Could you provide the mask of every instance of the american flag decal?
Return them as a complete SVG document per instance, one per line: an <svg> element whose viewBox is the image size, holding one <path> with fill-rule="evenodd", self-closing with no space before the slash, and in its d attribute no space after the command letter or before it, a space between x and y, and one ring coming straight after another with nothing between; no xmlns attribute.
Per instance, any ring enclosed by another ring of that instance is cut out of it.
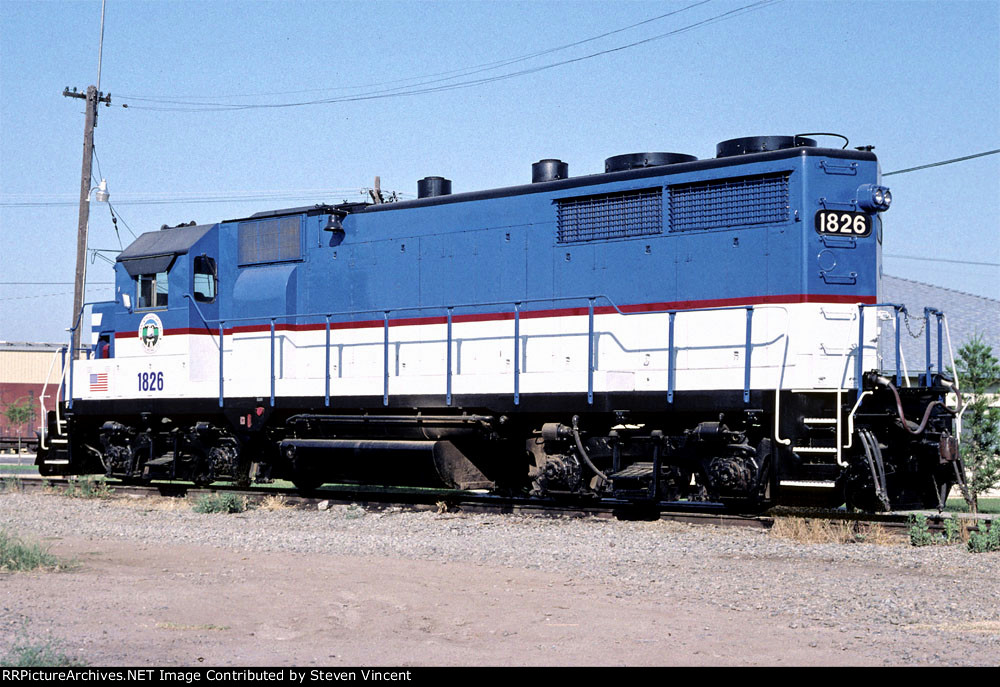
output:
<svg viewBox="0 0 1000 687"><path fill-rule="evenodd" d="M98 373L94 374L90 374L89 389L91 392L98 391L108 391L108 377L107 373Z"/></svg>

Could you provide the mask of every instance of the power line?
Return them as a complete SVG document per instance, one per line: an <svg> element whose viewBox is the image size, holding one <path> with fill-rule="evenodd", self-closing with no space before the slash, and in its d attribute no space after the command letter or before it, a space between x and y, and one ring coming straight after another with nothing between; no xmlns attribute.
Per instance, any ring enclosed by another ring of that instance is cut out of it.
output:
<svg viewBox="0 0 1000 687"><path fill-rule="evenodd" d="M71 281L67 282L61 281L2 281L0 285L70 285L75 283ZM89 282L90 285L114 285L115 282Z"/></svg>
<svg viewBox="0 0 1000 687"><path fill-rule="evenodd" d="M116 212L109 200L108 203L109 209L111 213L112 221L116 235L121 245L121 241L117 226L117 219L121 219L126 228L134 239L138 238L125 219L118 212L116 218Z"/></svg>
<svg viewBox="0 0 1000 687"><path fill-rule="evenodd" d="M269 201L309 200L318 197L330 197L367 193L364 189L352 188L350 189L305 189L282 191L256 191L224 193L188 193L134 194L134 199L129 200L127 195L118 194L117 205L153 205L187 203L195 204L214 203L243 203ZM54 196L23 194L5 194L8 200L0 201L0 207L54 207L76 205L74 201L48 200ZM413 197L415 194L394 191L398 197Z"/></svg>
<svg viewBox="0 0 1000 687"><path fill-rule="evenodd" d="M39 298L72 296L74 292L61 292L59 293L37 294L27 296L11 297L6 297L0 298L0 301L5 301L22 300ZM108 287L104 287L97 290L106 290Z"/></svg>
<svg viewBox="0 0 1000 687"><path fill-rule="evenodd" d="M1000 267L1000 263L971 261L951 259L926 257L884 253L883 256L888 257L924 261L949 263L980 266Z"/></svg>
<svg viewBox="0 0 1000 687"><path fill-rule="evenodd" d="M905 173L945 165L1000 153L1000 149L996 149L967 156L927 164L910 168L883 173L883 177L892 175Z"/></svg>
<svg viewBox="0 0 1000 687"><path fill-rule="evenodd" d="M666 18L712 1L713 0L701 0L683 8L669 12L614 30L559 46L520 56L435 73L361 85L284 91L276 91L242 94L207 96L143 96L123 94L123 98L152 102L170 102L174 98L187 98L195 100L203 100L301 94L345 90L356 90L380 87L400 83L423 80L446 76L454 78L490 70L564 50L620 33Z"/></svg>
<svg viewBox="0 0 1000 687"><path fill-rule="evenodd" d="M184 107L125 106L131 109L138 109L160 111L179 111L198 112L285 108L312 105L340 103L440 92L477 86L527 75L628 49L674 36L746 13L759 10L782 0L758 0L758 1L673 30L641 40L578 57L494 76L434 86L435 81L429 81L408 86L348 96L295 102L246 104L242 105L222 103L199 103L179 101L161 101L166 105L176 105Z"/></svg>
<svg viewBox="0 0 1000 687"><path fill-rule="evenodd" d="M101 170L99 158L97 154L96 145L92 151L98 170L98 176L103 178L103 174Z"/></svg>

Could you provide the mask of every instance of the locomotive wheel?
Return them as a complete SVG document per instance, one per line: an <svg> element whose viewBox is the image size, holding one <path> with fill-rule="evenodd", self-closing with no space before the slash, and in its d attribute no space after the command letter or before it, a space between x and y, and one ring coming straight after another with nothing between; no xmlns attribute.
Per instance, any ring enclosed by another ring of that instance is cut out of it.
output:
<svg viewBox="0 0 1000 687"><path fill-rule="evenodd" d="M239 474L234 477L233 481L233 485L241 489L245 489L251 486L251 481L248 470L241 470Z"/></svg>
<svg viewBox="0 0 1000 687"><path fill-rule="evenodd" d="M848 512L860 511L861 512L879 512L883 510L883 506L875 494L874 487L869 483L846 482L843 490L845 506Z"/></svg>
<svg viewBox="0 0 1000 687"><path fill-rule="evenodd" d="M325 483L320 478L310 475L302 475L300 474L293 477L291 480L296 489L303 495L315 492L315 491Z"/></svg>
<svg viewBox="0 0 1000 687"><path fill-rule="evenodd" d="M197 458L191 479L194 484L197 488L205 488L215 481L211 475L209 468L204 458Z"/></svg>
<svg viewBox="0 0 1000 687"><path fill-rule="evenodd" d="M326 482L319 470L307 464L300 463L293 468L292 473L289 479L301 494L309 494L315 491Z"/></svg>

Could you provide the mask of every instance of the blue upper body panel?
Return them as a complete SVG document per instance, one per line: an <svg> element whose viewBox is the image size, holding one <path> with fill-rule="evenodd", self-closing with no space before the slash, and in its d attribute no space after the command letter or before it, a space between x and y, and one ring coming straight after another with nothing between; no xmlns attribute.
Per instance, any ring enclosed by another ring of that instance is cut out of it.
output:
<svg viewBox="0 0 1000 687"><path fill-rule="evenodd" d="M874 302L879 288L881 224L877 213L869 213L870 236L819 234L813 221L820 210L860 214L859 186L879 183L879 164L872 153L809 148L787 150L581 177L484 192L460 194L358 208L342 217L343 232L325 231L331 212L313 211L283 215L282 240L298 245L269 246L276 259L249 261L243 232L252 219L218 223L171 262L169 308L157 310L166 328L201 328L220 319L237 324L248 318L282 318L290 314L368 312L334 316L334 320L381 320L383 310L394 310L393 317L443 314L433 307L474 305L462 313L511 310L493 303L525 302L524 310L547 308L545 299L604 296L619 306L699 307L738 302L821 300ZM218 298L192 306L192 260L202 254L218 263ZM124 332L137 327L145 311L126 312L119 296L115 329ZM135 295L135 280L118 264L117 292ZM566 301L551 301L558 307L573 307Z"/></svg>

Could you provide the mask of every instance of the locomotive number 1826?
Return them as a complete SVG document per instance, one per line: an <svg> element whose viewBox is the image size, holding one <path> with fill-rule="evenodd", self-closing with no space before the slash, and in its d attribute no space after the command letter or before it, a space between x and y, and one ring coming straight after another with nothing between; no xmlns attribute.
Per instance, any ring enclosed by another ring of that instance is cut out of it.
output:
<svg viewBox="0 0 1000 687"><path fill-rule="evenodd" d="M860 237L871 235L871 221L868 215L862 212L826 210L819 210L815 216L815 227L817 232L821 234Z"/></svg>
<svg viewBox="0 0 1000 687"><path fill-rule="evenodd" d="M143 372L138 374L138 385L140 391L162 391L164 387L164 379L163 372Z"/></svg>

